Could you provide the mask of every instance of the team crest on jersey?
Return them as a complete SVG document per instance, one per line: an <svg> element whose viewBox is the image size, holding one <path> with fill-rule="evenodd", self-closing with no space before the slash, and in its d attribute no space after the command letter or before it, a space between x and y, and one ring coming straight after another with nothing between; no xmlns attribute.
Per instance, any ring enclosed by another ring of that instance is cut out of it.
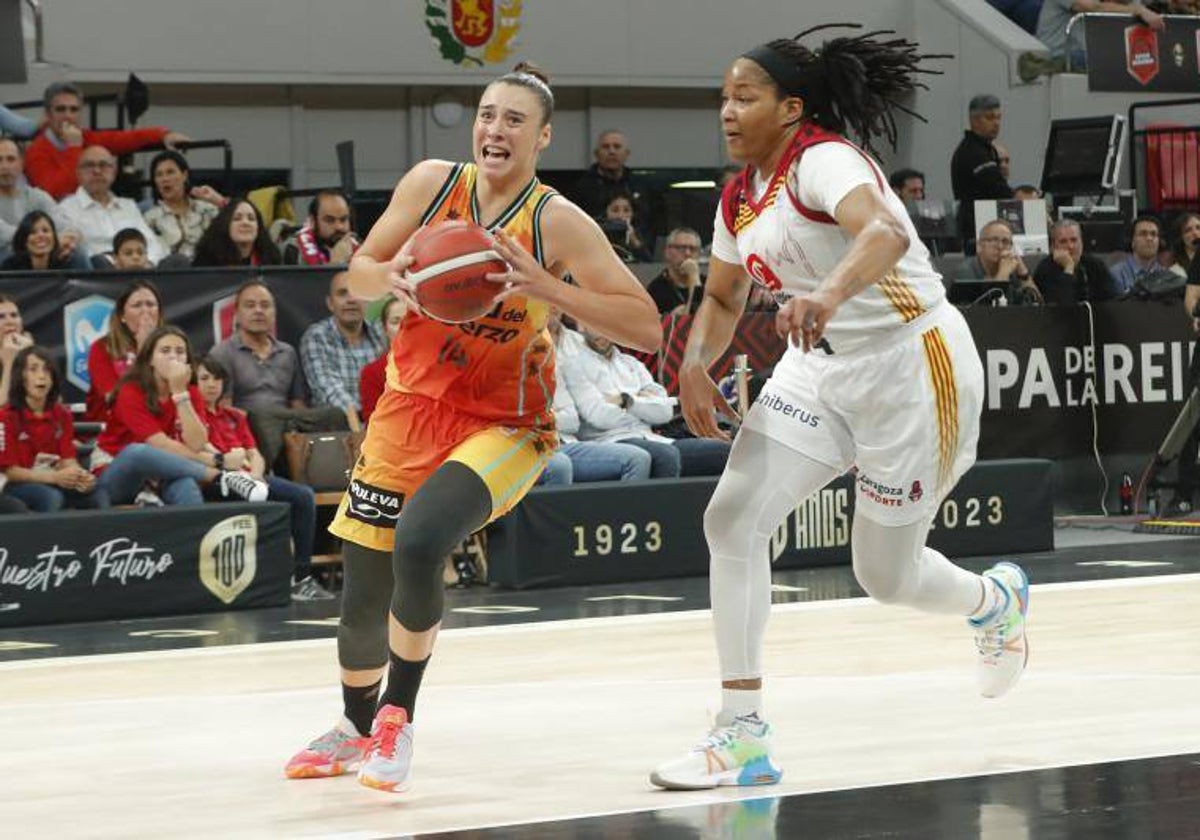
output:
<svg viewBox="0 0 1200 840"><path fill-rule="evenodd" d="M443 58L458 65L475 66L504 61L511 52L515 35L519 29L523 0L427 0L425 8L425 23Z"/></svg>
<svg viewBox="0 0 1200 840"><path fill-rule="evenodd" d="M760 256L752 253L746 261L746 268L751 277L775 293L783 288L779 278Z"/></svg>
<svg viewBox="0 0 1200 840"><path fill-rule="evenodd" d="M915 503L921 499L923 495L923 491L922 486L919 480L913 480L910 491L908 495L910 502Z"/></svg>

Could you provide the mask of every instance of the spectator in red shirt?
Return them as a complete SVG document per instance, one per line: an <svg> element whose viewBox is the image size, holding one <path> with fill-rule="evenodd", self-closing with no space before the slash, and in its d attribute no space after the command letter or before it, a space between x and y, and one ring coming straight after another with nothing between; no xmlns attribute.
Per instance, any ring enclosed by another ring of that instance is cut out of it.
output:
<svg viewBox="0 0 1200 840"><path fill-rule="evenodd" d="M24 503L33 512L55 512L65 507L82 508L108 507L103 493L96 493L96 478L78 463L74 441L74 428L71 413L59 400L61 377L49 350L33 345L20 351L13 364L15 373L9 406L0 411L0 466L8 480L4 492Z"/></svg>
<svg viewBox="0 0 1200 840"><path fill-rule="evenodd" d="M76 191L79 186L76 173L79 156L85 147L95 145L103 146L115 155L121 155L160 145L172 149L190 139L185 135L161 127L130 130L93 130L81 128L79 122L84 98L79 87L69 82L54 82L43 92L46 126L30 144L25 155L25 173L29 183L47 192L57 201Z"/></svg>
<svg viewBox="0 0 1200 840"><path fill-rule="evenodd" d="M230 470L241 470L255 479L266 483L268 490L267 500L287 503L290 507L291 532L295 559L291 597L293 601L332 600L335 596L322 587L312 576L311 562L316 524L315 496L311 488L273 475L265 474L266 464L251 430L246 413L236 408L220 405L230 378L224 366L211 355L198 362L196 368L197 388L204 402L210 444L218 453L219 464ZM213 495L211 486L208 495Z"/></svg>
<svg viewBox="0 0 1200 840"><path fill-rule="evenodd" d="M387 340L387 346L382 354L374 361L365 366L360 373L359 385L363 424L367 422L385 388L387 362L392 342L398 333L406 311L405 303L396 297L388 296L379 317Z"/></svg>
<svg viewBox="0 0 1200 840"><path fill-rule="evenodd" d="M114 397L118 382L129 369L148 336L156 329L164 325L160 293L155 285L146 279L133 282L122 292L110 317L108 333L92 342L87 361L90 385L86 398L87 418L94 421L105 421L109 414L109 400Z"/></svg>
<svg viewBox="0 0 1200 840"><path fill-rule="evenodd" d="M133 502L147 481L157 482L160 499L167 505L199 504L203 501L201 485L216 484L223 498L239 497L249 501L265 501L267 486L241 470L226 470L208 440L208 430L204 423L205 403L193 383L193 355L185 332L168 324L153 331L138 351L135 361L121 381L105 427L99 436L91 461L92 470L98 474L98 485L114 505Z"/></svg>

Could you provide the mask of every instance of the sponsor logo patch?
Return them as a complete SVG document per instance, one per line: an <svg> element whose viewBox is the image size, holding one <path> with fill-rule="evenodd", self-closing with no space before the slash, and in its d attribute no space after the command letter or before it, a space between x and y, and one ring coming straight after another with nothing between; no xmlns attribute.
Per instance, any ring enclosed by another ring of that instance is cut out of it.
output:
<svg viewBox="0 0 1200 840"><path fill-rule="evenodd" d="M257 520L252 514L242 514L222 520L209 529L201 541L199 555L199 575L204 586L225 604L231 604L253 581L257 568L256 548L257 540Z"/></svg>
<svg viewBox="0 0 1200 840"><path fill-rule="evenodd" d="M818 428L820 424L820 417L812 412L794 404L771 392L763 390L756 401L766 408L793 419L800 424L814 428Z"/></svg>
<svg viewBox="0 0 1200 840"><path fill-rule="evenodd" d="M394 529L404 501L403 495L357 480L352 480L346 492L348 501L346 512L347 517L375 527Z"/></svg>

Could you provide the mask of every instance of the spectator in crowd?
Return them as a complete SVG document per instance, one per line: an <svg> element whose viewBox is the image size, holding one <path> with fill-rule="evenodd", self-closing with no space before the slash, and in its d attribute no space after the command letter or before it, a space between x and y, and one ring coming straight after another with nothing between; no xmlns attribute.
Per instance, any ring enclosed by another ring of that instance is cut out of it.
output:
<svg viewBox="0 0 1200 840"><path fill-rule="evenodd" d="M668 234L664 250L665 268L647 285L647 290L661 314L675 314L694 313L703 299L705 279L702 275L698 261L701 251L701 237L695 230L687 227L678 227Z"/></svg>
<svg viewBox="0 0 1200 840"><path fill-rule="evenodd" d="M1054 224L1051 230L1051 254L1039 263L1034 273L1034 280L1046 304L1070 305L1085 301L1095 302L1111 300L1116 297L1116 285L1106 265L1095 256L1083 253L1083 239L1078 221L1063 220Z"/></svg>
<svg viewBox="0 0 1200 840"><path fill-rule="evenodd" d="M75 192L60 202L61 213L71 227L81 232L84 244L93 258L93 264L108 267L112 262L107 258L97 256L108 252L116 232L125 228L136 228L146 237L149 261L156 264L168 252L147 225L136 205L131 199L116 196L111 190L116 177L116 159L106 148L96 145L86 147L78 157L78 174L80 185Z"/></svg>
<svg viewBox="0 0 1200 840"><path fill-rule="evenodd" d="M1008 284L1004 293L1007 303L1040 302L1041 297L1029 271L1014 245L1012 229L1006 220L997 219L983 225L976 255L962 264L955 279L974 281L985 280Z"/></svg>
<svg viewBox="0 0 1200 840"><path fill-rule="evenodd" d="M259 450L245 413L237 409L222 405L229 376L222 364L210 356L198 362L196 370L197 388L205 404L204 420L208 430L208 443L215 451L215 461L218 468L242 471L254 479L265 483L268 490L267 500L289 504L294 563L291 599L300 602L332 600L334 596L321 586L312 576L312 557L316 523L316 505L313 490L309 487L267 473L267 464ZM214 497L216 488L210 484L205 494Z"/></svg>
<svg viewBox="0 0 1200 840"><path fill-rule="evenodd" d="M20 146L11 138L0 138L0 263L8 255L17 226L30 211L39 210L51 216L59 232L60 259L69 260L72 268L87 270L90 265L84 253L76 248L80 237L78 231L68 229L65 225L57 204L49 194L26 183L23 176L24 168L23 156Z"/></svg>
<svg viewBox="0 0 1200 840"><path fill-rule="evenodd" d="M60 402L61 375L49 350L32 345L20 351L13 364L14 373L10 402L0 413L0 465L7 479L4 492L24 503L29 510L37 512L55 512L65 507L80 508L107 507L107 499L96 491L96 476L79 466L74 439L74 427L71 411Z"/></svg>
<svg viewBox="0 0 1200 840"><path fill-rule="evenodd" d="M308 327L302 337L299 349L304 372L311 391L314 405L336 407L344 412L351 429L357 432L361 427L359 412L361 408L358 385L362 368L376 359L385 349L387 344L379 325L365 320L361 302L351 294L347 273L339 272L332 277L326 304L331 316Z"/></svg>
<svg viewBox="0 0 1200 840"><path fill-rule="evenodd" d="M112 252L110 257L113 267L119 270L143 270L151 267L147 254L147 242L145 236L141 231L134 228L123 228L113 237Z"/></svg>
<svg viewBox="0 0 1200 840"><path fill-rule="evenodd" d="M5 294L0 294L0 406L7 405L14 374L14 360L21 351L34 344L33 337L24 329L23 320L16 300Z"/></svg>
<svg viewBox="0 0 1200 840"><path fill-rule="evenodd" d="M1162 271L1158 258L1161 241L1161 225L1158 219L1152 215L1142 214L1135 218L1131 243L1131 253L1118 263L1109 268L1116 286L1116 293L1121 296L1131 291L1137 283L1150 274Z"/></svg>
<svg viewBox="0 0 1200 840"><path fill-rule="evenodd" d="M283 248L283 264L316 265L346 265L360 244L353 228L354 218L349 201L344 193L335 189L322 190L310 200L306 222Z"/></svg>
<svg viewBox="0 0 1200 840"><path fill-rule="evenodd" d="M889 178L889 183L892 189L900 198L906 202L920 201L925 199L925 174L909 167L895 171Z"/></svg>
<svg viewBox="0 0 1200 840"><path fill-rule="evenodd" d="M970 99L968 110L969 126L953 155L951 163L952 187L954 198L960 202L958 217L960 235L963 240L966 253L973 254L975 245L975 220L974 201L1011 198L1014 194L1001 173L998 152L993 144L1000 131L1002 117L1001 104L996 96L989 94L979 94Z"/></svg>
<svg viewBox="0 0 1200 840"><path fill-rule="evenodd" d="M988 0L988 3L999 11L1031 35L1036 33L1039 14L1043 0Z"/></svg>
<svg viewBox="0 0 1200 840"><path fill-rule="evenodd" d="M39 123L35 120L21 116L3 105L0 105L0 134L8 135L14 138L25 140L34 137L40 128Z"/></svg>
<svg viewBox="0 0 1200 840"><path fill-rule="evenodd" d="M651 477L676 477L680 475L708 475L721 473L728 455L730 444L714 439L689 438L673 440L654 432L651 426L669 423L673 415L673 402L663 387L653 380L645 366L632 356L620 352L612 342L584 326L584 348L560 360L564 367L563 377L576 404L580 422L579 438L586 441L623 442L649 451L652 460Z"/></svg>
<svg viewBox="0 0 1200 840"><path fill-rule="evenodd" d="M556 386L553 403L553 409L560 446L546 466L538 483L542 485L561 485L586 482L643 480L650 477L652 458L647 450L627 443L595 441L580 441L577 436L581 425L578 410L565 378L563 364L556 365ZM584 339L562 325L561 313L555 311L548 323L560 359L577 352Z"/></svg>
<svg viewBox="0 0 1200 840"><path fill-rule="evenodd" d="M621 192L613 195L604 210L600 222L617 252L626 262L649 262L653 256L650 250L640 236L634 218L634 210L631 195Z"/></svg>
<svg viewBox="0 0 1200 840"><path fill-rule="evenodd" d="M1038 200L1044 198L1040 190L1035 186L1027 184L1023 184L1013 188L1013 198L1024 201L1033 200Z"/></svg>
<svg viewBox="0 0 1200 840"><path fill-rule="evenodd" d="M109 397L114 395L119 382L132 365L139 351L153 332L164 325L160 293L155 285L147 280L136 280L126 287L118 299L109 320L109 328L107 334L96 339L89 349L87 364L90 386L85 400L88 420L103 422L109 415Z"/></svg>
<svg viewBox="0 0 1200 840"><path fill-rule="evenodd" d="M155 330L140 348L134 362L118 387L112 409L93 451L91 461L92 471L98 475L98 487L113 505L133 503L147 481L156 483L158 496L166 505L199 504L203 501L201 485L215 484L221 497L263 502L269 493L266 484L241 471L220 469L218 459L208 444L208 430L204 424L205 404L194 383L192 351L185 332L168 324Z"/></svg>
<svg viewBox="0 0 1200 840"><path fill-rule="evenodd" d="M146 223L170 253L190 262L201 237L228 200L209 185L192 186L190 182L190 167L185 157L177 151L166 150L153 157L149 169L154 205L144 213Z"/></svg>
<svg viewBox="0 0 1200 840"><path fill-rule="evenodd" d="M74 193L78 186L78 161L86 147L101 146L114 155L123 155L161 144L171 148L190 139L186 135L163 128L148 128L132 130L93 130L81 128L79 122L84 98L79 87L69 82L54 82L46 88L43 96L46 126L29 146L26 156L26 170L30 183L44 190L59 201Z"/></svg>
<svg viewBox="0 0 1200 840"><path fill-rule="evenodd" d="M33 210L26 215L18 225L12 239L12 253L0 266L0 270L9 271L40 271L66 269L72 264L63 257L55 223L50 214L39 210Z"/></svg>
<svg viewBox="0 0 1200 840"><path fill-rule="evenodd" d="M385 350L380 356L363 368L360 374L359 387L362 421L366 424L385 388L386 380L386 369L392 343L399 333L406 311L404 300L388 295L378 316L385 338Z"/></svg>
<svg viewBox="0 0 1200 840"><path fill-rule="evenodd" d="M284 431L318 432L347 428L346 415L336 407L309 408L307 400L308 395L298 354L293 346L276 338L276 305L272 292L262 279L252 279L242 285L235 295L235 333L212 348L210 356L225 368L231 388L233 405L248 413L250 425L268 466L274 465L283 449Z"/></svg>
<svg viewBox="0 0 1200 840"><path fill-rule="evenodd" d="M1181 276L1187 276L1189 268L1195 261L1197 251L1200 247L1200 214L1194 213L1184 213L1176 222L1171 252L1172 262L1169 268Z"/></svg>
<svg viewBox="0 0 1200 840"><path fill-rule="evenodd" d="M654 229L650 213L649 190L642 180L630 172L626 165L631 151L623 132L613 129L602 131L598 138L594 152L595 162L575 185L569 197L593 218L602 218L609 202L615 194L624 193L630 197L633 205L633 217L637 220L639 238L646 242L652 241Z"/></svg>
<svg viewBox="0 0 1200 840"><path fill-rule="evenodd" d="M229 201L218 213L201 236L196 245L192 265L198 267L225 267L275 265L282 263L279 250L269 236L261 215L255 205L244 198L239 197Z"/></svg>
<svg viewBox="0 0 1200 840"><path fill-rule="evenodd" d="M1038 75L1062 72L1068 67L1075 72L1083 72L1087 65L1084 25L1078 24L1072 27L1068 38L1068 24L1075 15L1086 13L1112 13L1133 15L1144 25L1160 31L1166 27L1162 17L1140 2L1128 2L1124 0L1043 0L1035 32L1037 38L1047 49L1049 57L1028 53L1023 54L1018 61L1018 72L1023 81L1033 81Z"/></svg>

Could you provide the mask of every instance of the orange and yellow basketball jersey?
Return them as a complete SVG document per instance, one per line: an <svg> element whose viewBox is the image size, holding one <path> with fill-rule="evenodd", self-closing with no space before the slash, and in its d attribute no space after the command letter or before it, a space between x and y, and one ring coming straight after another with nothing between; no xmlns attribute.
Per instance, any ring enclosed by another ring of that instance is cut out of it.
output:
<svg viewBox="0 0 1200 840"><path fill-rule="evenodd" d="M409 312L391 348L386 380L390 389L420 394L447 403L461 411L514 426L549 425L554 420L551 408L555 378L553 344L546 328L549 310L546 303L514 295L500 302L487 315L465 324L451 325ZM494 230L501 227L544 265L539 217L555 191L533 179L495 221L480 219L475 189L477 173L474 163L457 164L422 218L423 225L448 220L467 220Z"/></svg>

